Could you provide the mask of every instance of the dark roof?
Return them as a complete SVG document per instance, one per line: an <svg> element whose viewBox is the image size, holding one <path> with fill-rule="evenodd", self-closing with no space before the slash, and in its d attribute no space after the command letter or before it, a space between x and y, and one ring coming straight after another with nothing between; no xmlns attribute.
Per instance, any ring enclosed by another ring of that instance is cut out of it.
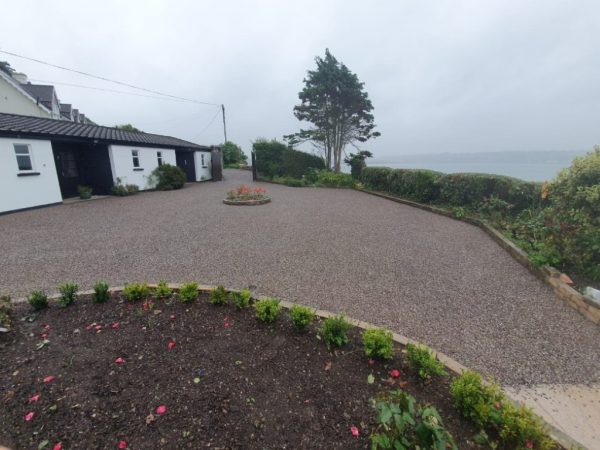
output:
<svg viewBox="0 0 600 450"><path fill-rule="evenodd" d="M164 147L209 150L208 146L203 146L173 137L147 133L126 131L115 128L71 122L69 121L12 114L0 113L0 136L21 136L45 138L49 139L56 138L68 138L86 141L95 140L107 143L159 146Z"/></svg>
<svg viewBox="0 0 600 450"><path fill-rule="evenodd" d="M60 112L63 113L67 113L67 114L71 113L72 107L72 106L73 105L69 104L60 103Z"/></svg>
<svg viewBox="0 0 600 450"><path fill-rule="evenodd" d="M48 85L37 85L28 83L26 84L21 84L21 87L29 93L34 99L38 100L43 103L47 106L52 105L54 97L54 86Z"/></svg>

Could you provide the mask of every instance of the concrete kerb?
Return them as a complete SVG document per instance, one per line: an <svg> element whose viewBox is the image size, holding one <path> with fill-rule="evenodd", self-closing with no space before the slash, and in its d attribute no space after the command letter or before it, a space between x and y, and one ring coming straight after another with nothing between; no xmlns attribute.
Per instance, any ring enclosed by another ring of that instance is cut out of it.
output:
<svg viewBox="0 0 600 450"><path fill-rule="evenodd" d="M584 446L567 434L540 417L544 423L550 437L567 449L578 449L587 450ZM458 375L469 369L444 353L431 349L448 370ZM360 320L345 316L346 320L358 328L365 330L372 328L382 328L373 324ZM397 333L392 333L394 342L405 346L410 343L418 345L425 345L417 341ZM315 309L315 315L321 319L325 319L339 315L330 311ZM197 289L202 293L211 293L217 286L199 284ZM522 402L513 397L510 393L503 391L507 398L516 406L520 406ZM109 291L112 295L122 293L124 286L110 287ZM289 310L296 303L280 300L280 305ZM60 294L54 293L48 296L48 301L54 303L60 298ZM182 284L180 283L168 283L169 288L177 291ZM27 298L12 299L12 303L17 304L21 304L27 301ZM92 290L78 291L78 295L91 295L95 292ZM260 295L253 295L253 299L257 301L271 297ZM151 283L147 283L150 289L157 287L157 284ZM240 290L234 289L227 289L228 292L240 292Z"/></svg>
<svg viewBox="0 0 600 450"><path fill-rule="evenodd" d="M558 298L577 311L588 320L600 326L600 307L593 299L579 292L560 279L561 272L550 266L539 267L532 264L529 259L528 254L483 220L468 217L459 218L450 212L436 207L403 199L378 192L365 189L355 189L361 192L417 208L477 226L487 234L516 260L542 281L551 286Z"/></svg>

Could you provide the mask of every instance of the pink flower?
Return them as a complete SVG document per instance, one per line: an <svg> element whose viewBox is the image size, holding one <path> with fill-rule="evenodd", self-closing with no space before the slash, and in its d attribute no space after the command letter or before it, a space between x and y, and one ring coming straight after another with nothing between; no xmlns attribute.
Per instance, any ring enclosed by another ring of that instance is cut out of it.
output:
<svg viewBox="0 0 600 450"><path fill-rule="evenodd" d="M87 329L85 330L90 330L94 327L95 323L92 323L85 327Z"/></svg>
<svg viewBox="0 0 600 450"><path fill-rule="evenodd" d="M224 328L229 328L231 325L227 317L225 317L224 320Z"/></svg>
<svg viewBox="0 0 600 450"><path fill-rule="evenodd" d="M45 332L40 334L40 338L44 339L48 337L48 333Z"/></svg>
<svg viewBox="0 0 600 450"><path fill-rule="evenodd" d="M40 399L41 395L39 394L35 394L29 398L29 403L37 402Z"/></svg>
<svg viewBox="0 0 600 450"><path fill-rule="evenodd" d="M43 327L45 330L49 330L50 329L50 325L48 324L44 324Z"/></svg>
<svg viewBox="0 0 600 450"><path fill-rule="evenodd" d="M368 365L371 366L372 366L376 363L374 359L369 359L368 361Z"/></svg>
<svg viewBox="0 0 600 450"><path fill-rule="evenodd" d="M534 445L532 441L531 440L527 440L526 443L526 448L531 449L535 448L534 447Z"/></svg>
<svg viewBox="0 0 600 450"><path fill-rule="evenodd" d="M390 376L393 378L399 378L400 376L400 371L396 369L395 369L390 372Z"/></svg>
<svg viewBox="0 0 600 450"><path fill-rule="evenodd" d="M359 430L356 426L352 426L350 429L352 436L357 437L359 436Z"/></svg>
<svg viewBox="0 0 600 450"><path fill-rule="evenodd" d="M58 442L60 443L55 444L55 447L54 445L53 450L62 450L62 443Z"/></svg>
<svg viewBox="0 0 600 450"><path fill-rule="evenodd" d="M118 322L116 322L112 324L111 327L112 329L116 329L120 328L120 323Z"/></svg>
<svg viewBox="0 0 600 450"><path fill-rule="evenodd" d="M97 325L93 328L96 330L97 330L97 331L102 329L102 325Z"/></svg>
<svg viewBox="0 0 600 450"><path fill-rule="evenodd" d="M495 401L494 406L496 409L500 409L502 408L502 404L500 402L496 402Z"/></svg>
<svg viewBox="0 0 600 450"><path fill-rule="evenodd" d="M160 415L164 414L167 410L166 406L165 405L161 405L156 408L156 414Z"/></svg>
<svg viewBox="0 0 600 450"><path fill-rule="evenodd" d="M115 359L115 363L120 364L124 363L126 361L121 357L119 357Z"/></svg>
<svg viewBox="0 0 600 450"><path fill-rule="evenodd" d="M174 341L169 341L168 344L168 348L171 349L175 348L176 344L176 342Z"/></svg>
<svg viewBox="0 0 600 450"><path fill-rule="evenodd" d="M56 377L52 375L51 375L44 378L43 381L44 384L48 384L54 381Z"/></svg>
<svg viewBox="0 0 600 450"><path fill-rule="evenodd" d="M175 320L176 319L176 315L171 315L170 318L171 320Z"/></svg>
<svg viewBox="0 0 600 450"><path fill-rule="evenodd" d="M24 416L24 420L28 422L32 420L35 414L34 412L29 412Z"/></svg>
<svg viewBox="0 0 600 450"><path fill-rule="evenodd" d="M118 449L123 450L127 448L127 443L124 441L122 440L118 442Z"/></svg>

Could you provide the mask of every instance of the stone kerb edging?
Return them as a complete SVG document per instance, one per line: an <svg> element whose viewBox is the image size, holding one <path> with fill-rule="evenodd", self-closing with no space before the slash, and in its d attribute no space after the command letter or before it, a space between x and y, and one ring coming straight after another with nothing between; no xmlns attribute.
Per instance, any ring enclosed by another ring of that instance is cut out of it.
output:
<svg viewBox="0 0 600 450"><path fill-rule="evenodd" d="M231 200L223 199L223 203L228 205L247 206L261 205L264 204L271 202L271 198L267 197L267 198L259 200Z"/></svg>
<svg viewBox="0 0 600 450"><path fill-rule="evenodd" d="M378 192L372 191L365 189L357 189L358 191L424 210L430 212L468 223L478 227L484 231L516 260L524 266L537 277L552 287L556 295L569 306L576 310L587 319L600 326L600 305L591 298L579 292L560 279L561 272L550 266L546 266L538 267L531 263L526 252L522 250L483 220L468 217L462 218L458 218L450 212L436 207L407 200Z"/></svg>
<svg viewBox="0 0 600 450"><path fill-rule="evenodd" d="M572 437L557 428L542 417L540 417L544 424L550 437L567 449L587 449ZM449 370L458 375L469 369L444 353L431 349L435 354L439 361ZM372 328L382 328L370 323L349 317L345 315L346 320L356 327L365 330ZM400 334L392 332L393 338L395 342L405 346L410 343L418 345L423 345L418 341L414 340ZM337 316L338 314L325 310L314 309L316 316L323 319ZM215 286L199 284L198 289L200 293L209 293L216 288ZM520 406L522 402L514 398L507 392L503 390L507 398L516 406ZM116 286L109 289L110 294L120 294L125 286ZM296 303L280 300L280 305L288 310ZM60 294L56 293L48 296L48 302L55 302L60 298ZM168 283L169 288L176 290L180 289L181 283ZM90 295L94 293L93 289L78 292L78 296L83 295ZM27 298L12 299L12 303L18 304L26 302ZM266 299L271 297L259 295L252 297L256 300ZM148 283L149 288L156 288L158 284ZM227 289L228 292L240 292L240 290L234 289Z"/></svg>

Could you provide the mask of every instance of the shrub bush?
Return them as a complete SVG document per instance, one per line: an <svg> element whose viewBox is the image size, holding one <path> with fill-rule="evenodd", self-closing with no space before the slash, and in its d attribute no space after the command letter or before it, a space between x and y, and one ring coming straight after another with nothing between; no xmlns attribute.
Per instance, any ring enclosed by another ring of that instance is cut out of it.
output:
<svg viewBox="0 0 600 450"><path fill-rule="evenodd" d="M78 185L77 188L78 193L80 198L83 199L90 199L92 195L93 189L89 186L82 185Z"/></svg>
<svg viewBox="0 0 600 450"><path fill-rule="evenodd" d="M390 177L393 169L385 167L367 167L362 170L361 175L361 181L370 189L377 191L390 192Z"/></svg>
<svg viewBox="0 0 600 450"><path fill-rule="evenodd" d="M372 328L363 332L362 337L365 354L368 358L388 360L394 358L394 353L393 334L388 330L376 328Z"/></svg>
<svg viewBox="0 0 600 450"><path fill-rule="evenodd" d="M46 294L42 291L38 290L33 290L28 297L28 303L32 306L34 310L40 310L48 307L48 299Z"/></svg>
<svg viewBox="0 0 600 450"><path fill-rule="evenodd" d="M230 298L233 302L238 310L244 309L250 305L251 299L251 292L247 289L240 291L234 291L230 292Z"/></svg>
<svg viewBox="0 0 600 450"><path fill-rule="evenodd" d="M169 287L167 282L161 279L154 290L154 294L156 298L167 298L171 297L172 293L172 289Z"/></svg>
<svg viewBox="0 0 600 450"><path fill-rule="evenodd" d="M290 315L293 323L296 329L300 332L304 331L313 321L315 316L315 311L308 307L294 304L290 309Z"/></svg>
<svg viewBox="0 0 600 450"><path fill-rule="evenodd" d="M323 323L319 331L320 336L328 346L340 347L348 343L349 339L347 333L353 326L348 322L344 316L338 314L338 316L327 318Z"/></svg>
<svg viewBox="0 0 600 450"><path fill-rule="evenodd" d="M132 283L130 284L126 284L123 289L122 294L125 299L129 301L138 301L146 299L150 293L148 285L145 283Z"/></svg>
<svg viewBox="0 0 600 450"><path fill-rule="evenodd" d="M78 289L78 285L73 282L65 282L59 286L59 291L61 295L58 301L58 307L65 308L71 305L75 300Z"/></svg>
<svg viewBox="0 0 600 450"><path fill-rule="evenodd" d="M393 194L405 198L425 203L433 201L439 197L439 189L436 182L444 175L442 173L429 170L417 169L393 169L388 177L389 191Z"/></svg>
<svg viewBox="0 0 600 450"><path fill-rule="evenodd" d="M283 184L290 187L302 187L306 185L304 181L305 180L290 177L286 176L287 177L276 177L272 180Z"/></svg>
<svg viewBox="0 0 600 450"><path fill-rule="evenodd" d="M281 310L280 300L273 298L268 298L257 301L255 305L256 310L256 314L259 320L266 323L271 323L275 321L279 315Z"/></svg>
<svg viewBox="0 0 600 450"><path fill-rule="evenodd" d="M555 448L555 443L549 438L545 429L544 422L537 416L527 406L516 407L507 402L503 409L502 420L502 427L499 434L501 440L507 448L522 449L524 450L529 449L550 450Z"/></svg>
<svg viewBox="0 0 600 450"><path fill-rule="evenodd" d="M355 181L350 174L342 173L337 173L330 171L326 170L322 170L318 172L316 184L317 186L332 187L353 187L354 185Z"/></svg>
<svg viewBox="0 0 600 450"><path fill-rule="evenodd" d="M179 289L178 294L180 300L185 303L190 302L196 300L199 294L198 287L198 283L194 282L186 283L181 285Z"/></svg>
<svg viewBox="0 0 600 450"><path fill-rule="evenodd" d="M229 294L225 288L221 284L214 289L210 292L209 297L210 302L214 305L224 305L227 303Z"/></svg>
<svg viewBox="0 0 600 450"><path fill-rule="evenodd" d="M179 189L183 187L187 180L185 172L179 167L168 164L162 164L154 169L151 174L152 183L157 190L170 190Z"/></svg>
<svg viewBox="0 0 600 450"><path fill-rule="evenodd" d="M253 144L253 150L255 153L256 165L256 169L259 175L268 178L281 177L285 176L299 179L311 169L325 169L323 159L317 156L290 148L286 144L273 140L258 139Z"/></svg>
<svg viewBox="0 0 600 450"><path fill-rule="evenodd" d="M112 187L112 194L116 196L126 196L135 194L139 191L139 187L134 184L123 184L122 179L118 177L116 180L116 184Z"/></svg>
<svg viewBox="0 0 600 450"><path fill-rule="evenodd" d="M435 355L428 347L412 344L407 344L406 349L408 362L413 369L418 370L419 376L424 380L429 380L433 375L442 376L447 375L443 364L439 361Z"/></svg>
<svg viewBox="0 0 600 450"><path fill-rule="evenodd" d="M103 303L108 300L110 296L108 283L101 281L97 281L93 286L94 294L93 292L92 299L94 303Z"/></svg>

